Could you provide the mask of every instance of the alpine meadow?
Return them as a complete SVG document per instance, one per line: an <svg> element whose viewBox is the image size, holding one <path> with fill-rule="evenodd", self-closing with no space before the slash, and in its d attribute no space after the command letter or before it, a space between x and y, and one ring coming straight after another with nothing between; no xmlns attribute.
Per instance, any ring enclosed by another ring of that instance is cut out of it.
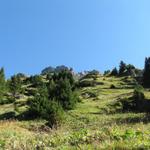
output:
<svg viewBox="0 0 150 150"><path fill-rule="evenodd" d="M150 150L150 16L150 0L42 0L6 0L0 2L0 150Z"/></svg>
<svg viewBox="0 0 150 150"><path fill-rule="evenodd" d="M65 66L59 66L55 68L51 67L45 68L39 75L29 76L19 73L6 80L3 67L0 71L0 126L0 145L1 149L38 149L42 150L49 149L150 149L150 114L150 88L150 58L145 58L145 68L142 70L138 69L130 64L128 65L122 61L120 63L119 70L115 69L108 71L101 75L97 70L88 71L83 73L75 73L72 68L69 68Z"/></svg>

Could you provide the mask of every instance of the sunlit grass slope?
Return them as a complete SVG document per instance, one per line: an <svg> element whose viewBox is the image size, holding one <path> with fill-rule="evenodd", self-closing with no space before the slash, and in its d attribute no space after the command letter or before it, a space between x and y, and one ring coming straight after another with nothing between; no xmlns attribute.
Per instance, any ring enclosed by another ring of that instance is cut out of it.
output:
<svg viewBox="0 0 150 150"><path fill-rule="evenodd" d="M135 80L130 77L124 77L120 78L99 76L95 82L100 83L92 87L88 87L80 88L79 92L80 94L81 102L77 104L76 108L72 110L65 113L65 119L61 127L55 129L51 129L45 126L45 120L24 120L20 121L14 120L5 120L1 119L0 124L0 149L17 150L37 150L76 150L80 149L87 150L100 150L98 149L115 150L146 149L150 149L150 118L148 114L144 113L135 113L131 112L121 113L106 113L111 111L108 105L120 98L127 97L131 95L133 91L134 87ZM5 114L12 113L14 112L14 105L12 104L0 105L0 112L1 118L4 118ZM24 111L28 109L25 103L28 97L23 97L17 101L18 109L15 113L19 113ZM146 97L150 99L150 92L147 90L145 90Z"/></svg>

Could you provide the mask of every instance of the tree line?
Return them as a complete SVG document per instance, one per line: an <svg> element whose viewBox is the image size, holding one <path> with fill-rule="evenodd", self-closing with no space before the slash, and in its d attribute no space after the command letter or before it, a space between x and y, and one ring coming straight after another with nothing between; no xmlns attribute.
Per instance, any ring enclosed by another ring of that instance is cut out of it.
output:
<svg viewBox="0 0 150 150"><path fill-rule="evenodd" d="M26 104L28 107L27 113L27 117L38 118L42 118L47 120L49 126L59 125L63 119L64 115L63 115L67 110L74 109L76 105L80 100L77 92L79 87L78 82L74 79L74 75L71 69L62 69L62 66L59 71L55 72L44 72L44 74L32 76L28 77L21 73L14 75L9 79L6 80L5 75L4 68L0 69L0 105L11 103L13 103L17 112L16 100L21 98L22 95L28 97ZM129 64L128 65L122 61L120 62L119 69L115 68L110 71L106 71L104 75L114 76L118 77L127 76L131 76L135 77L139 74L142 80L142 85L147 88L150 88L150 57L145 59L145 65L143 70L140 70L134 67L133 65ZM95 70L92 74L98 74Z"/></svg>
<svg viewBox="0 0 150 150"><path fill-rule="evenodd" d="M27 104L29 109L28 109L26 113L26 117L35 118L42 118L47 120L50 126L59 124L62 120L64 112L66 111L74 108L79 100L78 93L77 95L76 83L73 76L72 72L69 70L63 70L57 73L49 73L43 76L41 75L36 75L28 77L20 73L16 75L13 75L10 79L6 80L4 70L2 67L0 70L0 102L1 106L3 104L14 103L15 109L16 111L17 109L16 100L22 98L20 97L25 96L29 97L26 103Z"/></svg>
<svg viewBox="0 0 150 150"><path fill-rule="evenodd" d="M120 77L125 76L140 77L141 79L141 84L145 87L150 88L150 57L146 57L145 59L145 63L144 68L143 70L139 69L137 69L134 65L128 64L124 63L126 62L121 61L119 67L119 69L116 68L118 67L113 68L110 72L110 70L105 71L104 74L104 75L113 76Z"/></svg>

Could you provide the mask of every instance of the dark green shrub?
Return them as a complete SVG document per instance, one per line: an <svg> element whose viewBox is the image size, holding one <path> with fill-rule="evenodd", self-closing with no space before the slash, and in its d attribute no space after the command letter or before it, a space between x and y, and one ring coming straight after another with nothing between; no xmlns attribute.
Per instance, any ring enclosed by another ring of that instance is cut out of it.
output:
<svg viewBox="0 0 150 150"><path fill-rule="evenodd" d="M126 64L122 61L120 62L119 71L119 75L121 76L125 74L126 68Z"/></svg>
<svg viewBox="0 0 150 150"><path fill-rule="evenodd" d="M111 71L110 75L113 76L118 76L118 71L116 67Z"/></svg>
<svg viewBox="0 0 150 150"><path fill-rule="evenodd" d="M110 87L110 89L115 89L117 87L113 84L111 84Z"/></svg>
<svg viewBox="0 0 150 150"><path fill-rule="evenodd" d="M72 109L74 108L76 103L77 103L78 99L77 95L76 94L72 89L71 85L68 79L67 78L63 80L64 79L61 79L59 80L57 85L56 88L56 98L62 106L63 108L67 110L68 109Z"/></svg>
<svg viewBox="0 0 150 150"><path fill-rule="evenodd" d="M137 86L134 91L133 97L133 101L135 104L136 109L135 107L135 109L139 111L144 111L145 106L146 102L145 104L146 100L145 102L144 90L142 86Z"/></svg>
<svg viewBox="0 0 150 150"><path fill-rule="evenodd" d="M35 98L30 99L28 103L29 107L29 110L30 116L35 117L42 118L47 120L49 125L50 126L57 125L55 126L60 125L58 124L62 121L63 115L63 110L61 106L58 102L58 100L54 99L49 99L48 90L46 86L47 85L44 85L38 89L37 94L33 97Z"/></svg>
<svg viewBox="0 0 150 150"><path fill-rule="evenodd" d="M148 100L145 98L144 91L143 87L139 85L137 85L134 90L133 95L131 97L121 98L123 99L118 99L118 100L115 104L111 105L111 108L115 107L114 108L119 105L120 106L119 111L129 111L144 112L149 112L150 110L150 100Z"/></svg>
<svg viewBox="0 0 150 150"><path fill-rule="evenodd" d="M56 99L61 105L65 110L72 109L74 108L76 104L79 100L78 96L79 97L76 93L76 87L77 85L74 80L72 73L69 71L62 71L58 73L59 74L54 73L49 80L49 82L47 84L48 94L48 98L51 99Z"/></svg>
<svg viewBox="0 0 150 150"><path fill-rule="evenodd" d="M29 111L32 116L33 117L46 119L48 122L48 124L50 127L59 125L61 122L63 118L63 110L61 106L60 106L56 100L49 100L45 97L43 97L39 95L35 96L32 100L31 98L29 102L30 109L29 107Z"/></svg>
<svg viewBox="0 0 150 150"><path fill-rule="evenodd" d="M92 80L82 79L84 80L79 81L79 82L78 86L81 87L91 87L95 86L95 82Z"/></svg>
<svg viewBox="0 0 150 150"><path fill-rule="evenodd" d="M143 83L144 87L150 87L150 57L146 58L145 59L145 65L143 75Z"/></svg>
<svg viewBox="0 0 150 150"><path fill-rule="evenodd" d="M58 73L54 73L53 77L52 75L52 79L53 79L55 83L59 81L59 80L63 80L68 79L70 83L71 86L74 86L75 82L72 72L67 70L63 70Z"/></svg>
<svg viewBox="0 0 150 150"><path fill-rule="evenodd" d="M130 96L129 94L128 97L120 98L115 102L111 104L108 105L107 109L104 108L104 111L107 112L111 113L118 112L134 111L137 112L150 112L150 100L146 99L144 94L144 90L142 86L138 85L137 85L134 90L133 94L131 93L129 93L133 95ZM106 110L108 109L109 111Z"/></svg>
<svg viewBox="0 0 150 150"><path fill-rule="evenodd" d="M136 111L141 112L146 111L146 103L147 103L145 99L143 87L139 85L137 85L134 90L133 95L132 97L126 98L121 100L122 105L123 107L123 111Z"/></svg>
<svg viewBox="0 0 150 150"><path fill-rule="evenodd" d="M110 74L112 72L110 70L106 70L105 72L104 70L104 76L106 76Z"/></svg>
<svg viewBox="0 0 150 150"><path fill-rule="evenodd" d="M0 105L9 104L13 103L14 101L15 103L15 99L11 98L6 98L8 99L0 99Z"/></svg>
<svg viewBox="0 0 150 150"><path fill-rule="evenodd" d="M37 89L26 89L25 94L25 95L29 96L33 96L37 94Z"/></svg>
<svg viewBox="0 0 150 150"><path fill-rule="evenodd" d="M15 112L13 111L9 111L11 112L7 112L5 113L0 115L0 119L4 119L2 120L8 119L12 119L16 117L15 114Z"/></svg>
<svg viewBox="0 0 150 150"><path fill-rule="evenodd" d="M36 76L32 76L28 79L32 85L32 87L39 87L43 86L44 82L43 84L42 76L38 75L34 75Z"/></svg>
<svg viewBox="0 0 150 150"><path fill-rule="evenodd" d="M62 71L57 74L55 73L49 78L49 82L45 83L43 81L43 84L39 86L38 86L36 94L32 96L34 96L34 98L30 99L28 103L29 107L29 111L31 116L34 117L39 117L47 120L50 126L57 125L60 123L63 117L63 110L66 110L73 109L78 101L79 101L79 97L76 92L75 87L75 85L73 77L71 73L67 71Z"/></svg>
<svg viewBox="0 0 150 150"><path fill-rule="evenodd" d="M23 93L22 86L22 82L19 76L15 75L13 76L12 76L9 82L9 89L11 93L11 98L13 99L17 99L20 94Z"/></svg>
<svg viewBox="0 0 150 150"><path fill-rule="evenodd" d="M47 85L48 90L49 98L52 99L55 97L56 93L56 84L53 79L50 79L48 84Z"/></svg>
<svg viewBox="0 0 150 150"><path fill-rule="evenodd" d="M56 126L60 125L63 119L63 115L64 113L62 107L56 100L53 100L48 103L47 104L45 109L46 109L42 114L43 117L48 120L48 124L50 127L55 126Z"/></svg>

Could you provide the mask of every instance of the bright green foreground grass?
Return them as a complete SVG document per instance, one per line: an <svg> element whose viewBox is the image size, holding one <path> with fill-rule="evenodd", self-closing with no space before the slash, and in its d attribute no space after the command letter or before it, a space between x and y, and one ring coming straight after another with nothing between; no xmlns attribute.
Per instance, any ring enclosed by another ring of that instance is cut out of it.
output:
<svg viewBox="0 0 150 150"><path fill-rule="evenodd" d="M73 110L66 113L64 122L60 128L56 129L50 129L44 125L45 121L41 120L27 121L5 120L1 120L0 125L0 149L29 150L35 149L40 150L46 150L50 149L59 150L74 150L78 149L89 150L96 150L103 149L110 150L114 150L143 149L150 149L150 118L147 114L143 113L123 113L107 114L102 111L105 108L107 108L107 104L109 104L114 101L119 97L125 97L131 94L133 90L132 85L127 83L123 78L116 78L100 77L96 82L103 82L105 85L99 85L94 87L84 88L80 90L82 102L77 105L76 109ZM4 105L0 107L0 114L7 112L13 111L13 105ZM110 89L110 84L114 84L118 89ZM145 91L146 98L150 98L150 92ZM95 97L90 97L88 93L94 93ZM19 109L25 109L23 106ZM133 80L129 78L128 80Z"/></svg>

